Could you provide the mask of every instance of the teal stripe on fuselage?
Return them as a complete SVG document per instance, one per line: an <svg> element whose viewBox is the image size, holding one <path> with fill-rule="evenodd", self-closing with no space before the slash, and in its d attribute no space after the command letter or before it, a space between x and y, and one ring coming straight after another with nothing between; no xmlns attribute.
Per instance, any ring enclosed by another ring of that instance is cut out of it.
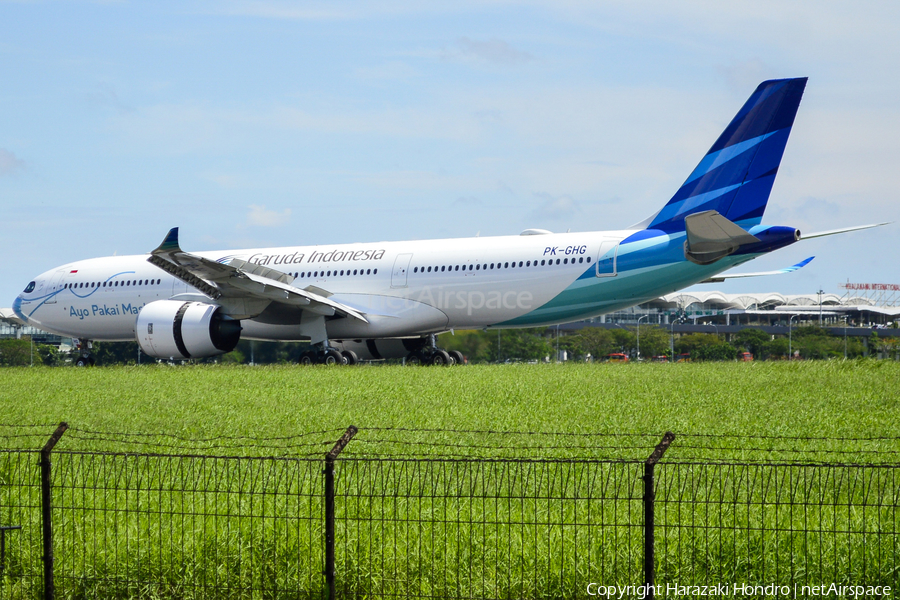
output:
<svg viewBox="0 0 900 600"><path fill-rule="evenodd" d="M562 292L542 306L520 317L497 324L496 327L517 327L546 325L589 318L641 303L682 289L758 256L754 255L729 256L709 266L697 265L684 259L683 250L684 234L676 234L662 239L657 237L637 242L633 251L623 245L618 264L618 274L613 277L595 277L593 268L588 270ZM675 255L676 249L680 256L680 260Z"/></svg>

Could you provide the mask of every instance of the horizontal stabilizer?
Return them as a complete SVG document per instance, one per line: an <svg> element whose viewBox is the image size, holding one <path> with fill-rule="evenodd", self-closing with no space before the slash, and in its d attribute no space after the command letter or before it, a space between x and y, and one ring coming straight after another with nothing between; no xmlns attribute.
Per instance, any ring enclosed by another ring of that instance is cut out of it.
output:
<svg viewBox="0 0 900 600"><path fill-rule="evenodd" d="M685 257L693 262L703 265L711 264L722 258L731 254L742 245L761 241L715 211L705 211L687 216L684 220L687 236L687 241L685 245Z"/></svg>
<svg viewBox="0 0 900 600"><path fill-rule="evenodd" d="M814 259L814 257L810 257L794 265L778 270L762 272L744 273L726 275L726 274L717 275L702 281L699 283L719 283L729 279L755 277L761 276L776 275L794 272L805 266Z"/></svg>

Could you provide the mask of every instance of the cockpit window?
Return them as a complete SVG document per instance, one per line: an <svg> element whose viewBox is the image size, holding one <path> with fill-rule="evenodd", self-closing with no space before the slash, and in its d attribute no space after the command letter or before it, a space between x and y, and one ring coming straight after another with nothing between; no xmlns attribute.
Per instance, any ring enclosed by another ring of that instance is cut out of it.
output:
<svg viewBox="0 0 900 600"><path fill-rule="evenodd" d="M26 287L24 291L24 293L30 293L34 290L36 285L35 281L31 281Z"/></svg>

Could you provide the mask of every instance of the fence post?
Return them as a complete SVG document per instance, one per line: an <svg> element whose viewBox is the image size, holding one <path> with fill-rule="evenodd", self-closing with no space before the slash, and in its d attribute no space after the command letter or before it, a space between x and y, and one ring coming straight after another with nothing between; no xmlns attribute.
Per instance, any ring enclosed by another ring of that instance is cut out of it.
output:
<svg viewBox="0 0 900 600"><path fill-rule="evenodd" d="M655 559L654 548L655 544L654 531L655 522L654 517L655 494L654 487L654 468L675 438L674 432L666 432L661 440L645 463L644 468L644 493L643 497L644 507L644 581L646 593L645 598L652 600L655 596Z"/></svg>
<svg viewBox="0 0 900 600"><path fill-rule="evenodd" d="M51 514L52 510L51 495L51 463L50 456L53 449L69 426L62 421L40 452L41 490L42 531L44 574L44 600L53 600L55 595L54 574L53 566L54 558L53 551Z"/></svg>
<svg viewBox="0 0 900 600"><path fill-rule="evenodd" d="M334 461L358 431L356 427L351 425L325 456L325 468L323 472L325 476L325 568L324 572L328 589L328 599L332 600L336 597L335 574L335 522Z"/></svg>

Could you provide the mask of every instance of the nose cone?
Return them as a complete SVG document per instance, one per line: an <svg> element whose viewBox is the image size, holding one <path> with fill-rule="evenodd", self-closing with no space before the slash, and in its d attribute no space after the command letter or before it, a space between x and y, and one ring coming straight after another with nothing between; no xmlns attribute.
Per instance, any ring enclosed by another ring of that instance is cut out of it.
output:
<svg viewBox="0 0 900 600"><path fill-rule="evenodd" d="M16 316L24 322L27 323L28 319L26 315L22 312L21 308L23 300L22 297L22 293L13 301L12 309Z"/></svg>

